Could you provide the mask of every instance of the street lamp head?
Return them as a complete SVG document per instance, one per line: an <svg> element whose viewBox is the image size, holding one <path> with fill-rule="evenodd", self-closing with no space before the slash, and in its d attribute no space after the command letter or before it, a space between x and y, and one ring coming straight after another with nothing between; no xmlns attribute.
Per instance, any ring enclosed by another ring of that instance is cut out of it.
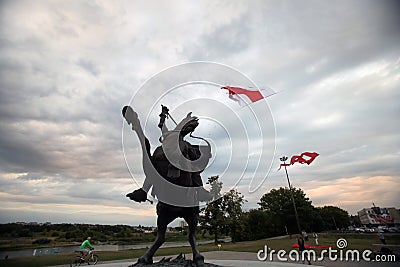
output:
<svg viewBox="0 0 400 267"><path fill-rule="evenodd" d="M289 158L285 156L284 156L279 159L284 162Z"/></svg>

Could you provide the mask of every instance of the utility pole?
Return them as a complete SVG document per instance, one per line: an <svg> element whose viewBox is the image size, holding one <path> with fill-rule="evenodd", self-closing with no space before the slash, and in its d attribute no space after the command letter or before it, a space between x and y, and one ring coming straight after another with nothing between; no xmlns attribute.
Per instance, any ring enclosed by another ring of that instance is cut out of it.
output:
<svg viewBox="0 0 400 267"><path fill-rule="evenodd" d="M335 230L338 230L338 228L334 217L332 216L331 216L333 220L335 226Z"/></svg>
<svg viewBox="0 0 400 267"><path fill-rule="evenodd" d="M290 182L289 177L286 166L286 160L289 158L285 156L284 156L279 159L283 162L284 162L284 166L288 183L289 188L294 209L295 213L295 216L297 224L299 234L301 234L301 229L298 216L297 210L293 194L292 187Z"/></svg>

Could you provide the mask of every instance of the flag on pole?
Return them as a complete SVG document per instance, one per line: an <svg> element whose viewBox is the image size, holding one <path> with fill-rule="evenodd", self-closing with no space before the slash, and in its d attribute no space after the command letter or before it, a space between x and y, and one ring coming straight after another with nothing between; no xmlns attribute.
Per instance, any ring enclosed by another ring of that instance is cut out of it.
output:
<svg viewBox="0 0 400 267"><path fill-rule="evenodd" d="M274 94L276 94L276 92L269 88L259 88L254 90L254 88L250 87L246 88L229 86L224 86L220 88L228 90L229 96L229 98L239 103L240 106L245 106L249 104L253 103L262 99L270 96Z"/></svg>
<svg viewBox="0 0 400 267"><path fill-rule="evenodd" d="M278 171L284 166L289 166L295 164L296 162L302 164L306 163L307 165L311 164L314 160L319 154L315 152L305 152L300 155L301 156L296 155L291 157L290 163L284 163L280 164Z"/></svg>

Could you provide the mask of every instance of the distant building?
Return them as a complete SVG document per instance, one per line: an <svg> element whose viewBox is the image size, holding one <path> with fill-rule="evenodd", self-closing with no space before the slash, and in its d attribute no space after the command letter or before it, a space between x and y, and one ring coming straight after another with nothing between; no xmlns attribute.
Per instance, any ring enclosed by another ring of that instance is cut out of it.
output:
<svg viewBox="0 0 400 267"><path fill-rule="evenodd" d="M185 222L187 221L181 220L183 221L180 221L179 225L182 229L188 226L189 225Z"/></svg>
<svg viewBox="0 0 400 267"><path fill-rule="evenodd" d="M180 227L168 227L167 230L167 232L175 233L179 231L176 229Z"/></svg>
<svg viewBox="0 0 400 267"><path fill-rule="evenodd" d="M400 209L390 208L388 208L388 210L390 214L393 219L395 225L400 225Z"/></svg>
<svg viewBox="0 0 400 267"><path fill-rule="evenodd" d="M388 208L372 207L370 208L365 208L360 211L358 211L358 214L361 224L365 226L369 226L390 225L400 225L400 210L395 208Z"/></svg>

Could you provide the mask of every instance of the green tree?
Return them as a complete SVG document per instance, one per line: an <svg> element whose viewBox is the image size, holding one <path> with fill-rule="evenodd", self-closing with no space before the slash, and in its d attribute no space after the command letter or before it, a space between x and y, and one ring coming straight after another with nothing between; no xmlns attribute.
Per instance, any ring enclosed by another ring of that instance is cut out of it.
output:
<svg viewBox="0 0 400 267"><path fill-rule="evenodd" d="M239 232L237 238L238 241L257 240L265 238L273 235L270 230L271 226L270 222L270 218L265 211L258 209L253 209L249 211L242 213L239 220L242 231Z"/></svg>
<svg viewBox="0 0 400 267"><path fill-rule="evenodd" d="M235 189L232 189L224 195L222 199L222 205L224 213L225 223L227 233L231 236L233 242L237 242L237 233L242 230L239 223L239 219L243 212L242 209L242 205L245 201L244 196Z"/></svg>
<svg viewBox="0 0 400 267"><path fill-rule="evenodd" d="M18 232L18 236L21 237L32 237L33 235L31 231L27 228L23 228Z"/></svg>
<svg viewBox="0 0 400 267"><path fill-rule="evenodd" d="M361 227L362 225L360 219L358 215L350 215L350 219L349 217L350 223L351 225L357 227Z"/></svg>
<svg viewBox="0 0 400 267"><path fill-rule="evenodd" d="M318 208L313 207L312 223L311 230L314 232L319 232L324 230L323 224L324 226L323 220L319 211Z"/></svg>
<svg viewBox="0 0 400 267"><path fill-rule="evenodd" d="M323 225L323 230L337 230L339 229L348 227L350 224L350 218L348 212L338 207L332 206L325 206L323 207L319 207L317 208L318 212L322 219Z"/></svg>
<svg viewBox="0 0 400 267"><path fill-rule="evenodd" d="M225 221L222 203L221 191L222 187L222 182L218 182L219 176L213 176L208 179L207 184L211 184L211 188L210 192L213 196L213 200L207 204L205 208L202 209L202 213L199 219L202 229L207 231L214 236L214 241L216 245L218 241L218 235L224 232L225 228Z"/></svg>
<svg viewBox="0 0 400 267"><path fill-rule="evenodd" d="M273 189L268 193L262 196L259 203L261 209L265 211L272 219L271 224L277 229L270 229L281 234L285 234L286 230L290 233L298 233L297 225L290 189L282 187L278 189ZM314 210L312 203L302 190L300 189L293 188L292 191L298 214L300 224L302 229L308 231L312 230Z"/></svg>

